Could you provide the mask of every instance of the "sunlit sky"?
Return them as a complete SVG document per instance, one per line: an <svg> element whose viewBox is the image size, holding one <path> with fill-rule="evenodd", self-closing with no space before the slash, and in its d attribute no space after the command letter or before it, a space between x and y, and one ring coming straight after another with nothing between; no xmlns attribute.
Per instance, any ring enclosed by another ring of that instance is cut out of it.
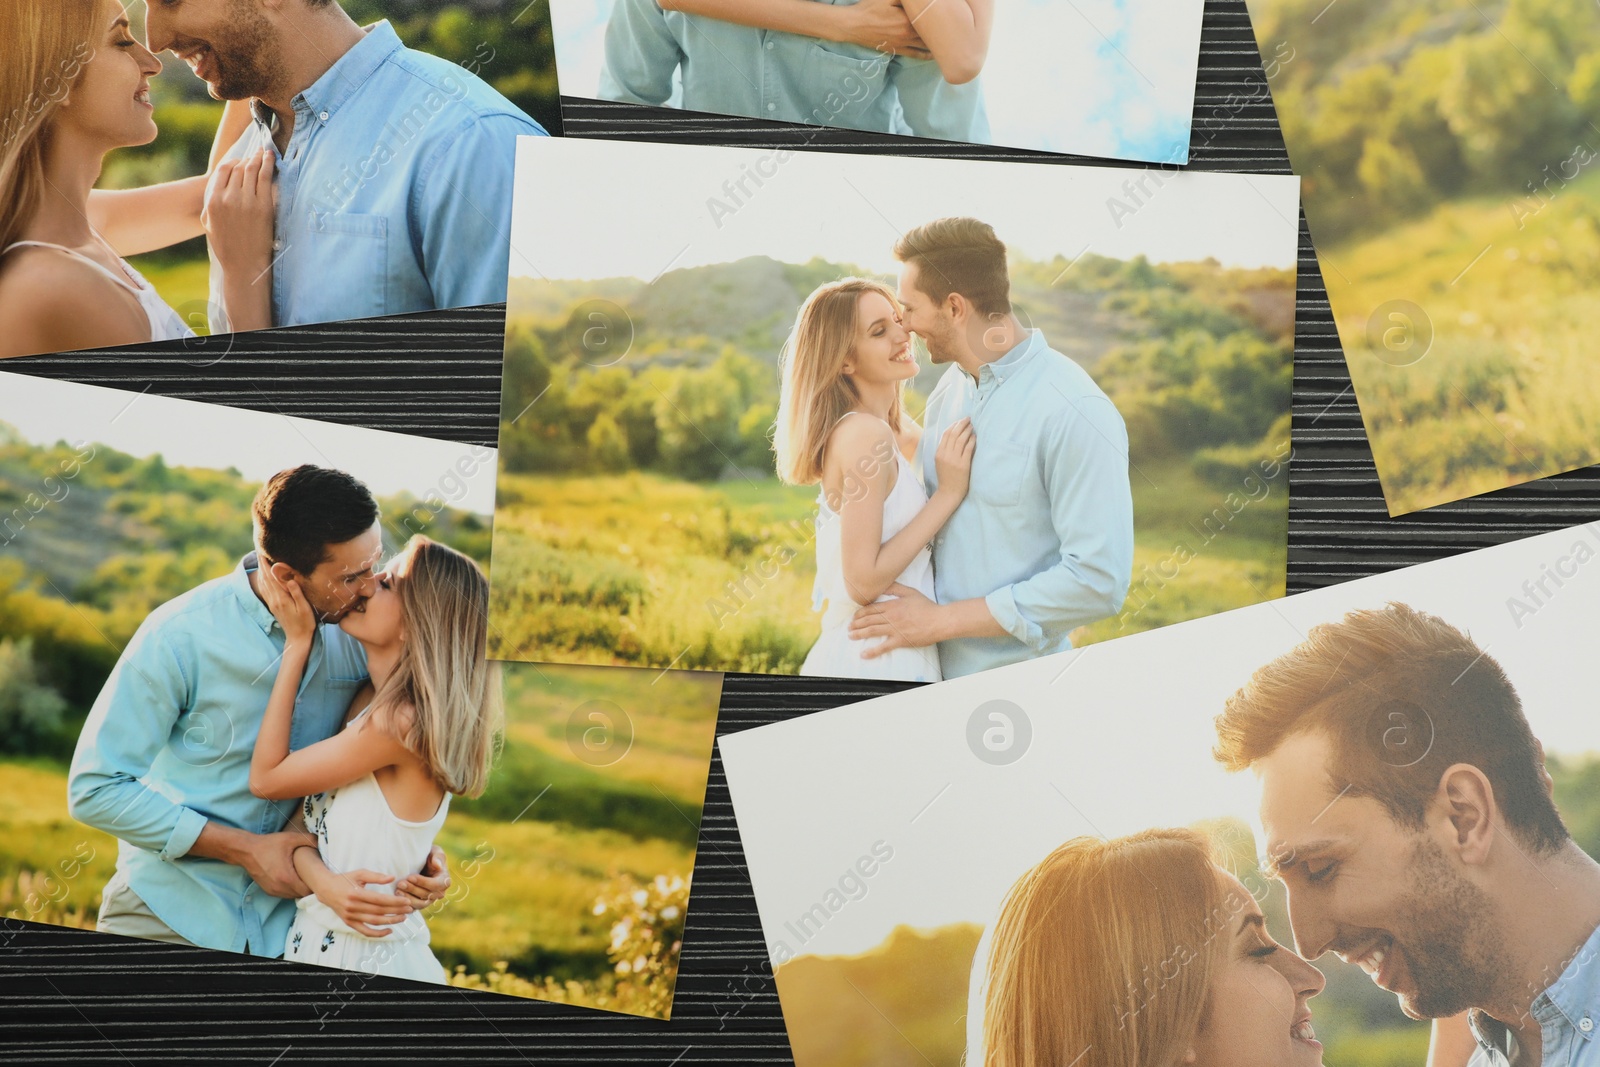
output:
<svg viewBox="0 0 1600 1067"><path fill-rule="evenodd" d="M997 0L996 21L982 81L993 138L996 145L1137 160L1184 162L1188 154L1204 0ZM565 95L595 97L604 60L604 34L614 0L551 0L560 84Z"/></svg>
<svg viewBox="0 0 1600 1067"><path fill-rule="evenodd" d="M0 372L0 421L9 424L31 443L48 445L58 441L99 443L140 458L159 454L168 465L218 469L235 468L248 479L259 481L284 468L309 463L345 470L362 480L378 496L408 491L423 499L433 492L455 506L488 517L494 509L494 450L474 449L466 445L119 390ZM460 477L461 461L477 471L470 477Z"/></svg>
<svg viewBox="0 0 1600 1067"><path fill-rule="evenodd" d="M622 277L652 279L665 270L729 262L757 254L797 264L816 257L892 274L898 269L891 250L899 236L916 225L949 215L971 215L989 222L1011 249L1037 261L1092 253L1124 259L1141 254L1158 263L1215 258L1228 266L1292 268L1297 256L1299 181L1293 176L1173 173L1160 170L924 159L778 150L635 143L569 138L522 138L519 147L511 274L565 280Z"/></svg>
<svg viewBox="0 0 1600 1067"><path fill-rule="evenodd" d="M1464 629L1508 671L1536 734L1553 754L1600 753L1600 724L1592 695L1600 689L1600 659L1592 654L1600 623L1600 527L1582 527L1169 627L1100 645L725 737L720 744L769 948L781 940L792 953L855 954L877 945L899 924L929 928L960 921L988 924L1015 878L1068 838L1085 834L1110 836L1229 815L1257 825L1254 777L1225 774L1212 760L1213 718L1254 669L1296 645L1310 627L1353 610L1403 601ZM984 765L966 746L967 721L980 704L1010 699L1030 717L1034 733L1027 755L1009 766ZM846 904L805 944L785 926L804 914L879 840L895 850L869 882L866 896ZM1507 603L1581 541L1595 556L1518 626Z"/></svg>

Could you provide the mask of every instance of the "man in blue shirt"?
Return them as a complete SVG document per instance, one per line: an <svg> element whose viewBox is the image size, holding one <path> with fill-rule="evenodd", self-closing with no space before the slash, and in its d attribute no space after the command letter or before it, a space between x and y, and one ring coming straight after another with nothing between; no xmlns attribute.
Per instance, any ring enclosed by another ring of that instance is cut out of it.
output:
<svg viewBox="0 0 1600 1067"><path fill-rule="evenodd" d="M851 624L851 637L883 640L863 654L869 658L895 648L937 645L945 679L1071 648L1071 631L1120 611L1132 576L1133 526L1126 430L1117 408L1081 367L1049 346L1041 331L1025 329L1012 310L1005 247L990 226L976 219L950 217L905 233L894 251L904 265L898 289L906 328L922 339L934 364L953 363L929 397L917 459L927 490L937 489L935 453L946 428L969 416L977 438L968 494L933 543L936 603L898 583L888 591L897 598L862 607Z"/></svg>
<svg viewBox="0 0 1600 1067"><path fill-rule="evenodd" d="M673 97L675 76L681 75L681 106L691 110L974 143L988 143L991 137L979 79L956 85L946 81L934 60L896 55L861 46L748 27L716 19L663 9L657 0L617 0L605 34L605 61L599 92L601 99L660 106Z"/></svg>
<svg viewBox="0 0 1600 1067"><path fill-rule="evenodd" d="M102 895L99 930L270 957L282 955L297 898L312 892L297 874L292 856L302 846L315 853L315 838L288 824L298 805L256 798L249 789L250 760L286 638L256 588L259 566L298 583L322 621L297 699L290 742L295 750L334 734L367 675L364 650L332 623L363 606L373 590L382 550L378 508L365 486L344 472L305 465L276 474L261 490L252 506L256 550L230 574L204 584L154 610L135 633L99 695L80 735L68 778L71 816L119 838L117 871ZM441 897L450 883L437 848L426 870L395 887L418 907ZM394 912L396 897L360 889L362 904Z"/></svg>
<svg viewBox="0 0 1600 1067"><path fill-rule="evenodd" d="M152 1L147 7L147 39L151 51L174 50L221 100L250 100L255 119L225 158L239 159L270 146L276 157L277 199L271 303L273 326L288 326L503 302L507 291L515 150L518 135L544 135L543 128L469 71L442 59L405 48L386 20L363 30L334 0L291 0L270 4L247 0L187 0L180 4ZM226 330L221 269L212 256L212 333Z"/></svg>
<svg viewBox="0 0 1600 1067"><path fill-rule="evenodd" d="M1518 695L1502 667L1460 629L1402 603L1315 626L1301 645L1256 671L1218 716L1216 756L1230 771L1250 769L1259 777L1267 869L1286 886L1296 949L1309 960L1330 951L1364 969L1414 1019L1436 1019L1436 1054L1445 1043L1476 1067L1598 1067L1600 1052L1600 866L1573 840L1553 800L1553 784Z"/></svg>

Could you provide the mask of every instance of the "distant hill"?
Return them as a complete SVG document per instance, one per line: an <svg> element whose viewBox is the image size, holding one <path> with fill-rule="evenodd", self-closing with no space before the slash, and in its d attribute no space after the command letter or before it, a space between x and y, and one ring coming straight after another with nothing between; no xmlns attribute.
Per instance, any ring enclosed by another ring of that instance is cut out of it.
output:
<svg viewBox="0 0 1600 1067"><path fill-rule="evenodd" d="M970 966L983 929L977 924L955 924L926 932L901 925L878 947L857 956L801 956L781 966L775 975L797 1067L952 1067L959 1066L965 1047L965 1022Z"/></svg>
<svg viewBox="0 0 1600 1067"><path fill-rule="evenodd" d="M515 278L511 284L508 315L513 320L540 326L569 317L591 300L611 301L626 310L636 332L635 352L655 341L661 364L672 365L684 361L685 341L700 337L712 343L694 347L713 356L721 345L730 342L758 361L775 367L802 302L818 285L830 280L868 273L855 266L814 259L804 264L788 264L763 256L752 256L733 262L668 271L652 282L626 278L574 281ZM1083 263L1013 260L1012 300L1022 321L1043 331L1051 345L1090 370L1116 345L1152 336L1152 322L1143 311L1115 298L1129 289L1116 274L1133 265L1105 257L1085 256ZM1238 271L1207 261L1150 268L1198 301L1225 311L1269 338L1285 342L1292 339L1294 319L1293 271ZM926 393L946 368L925 365L915 384Z"/></svg>

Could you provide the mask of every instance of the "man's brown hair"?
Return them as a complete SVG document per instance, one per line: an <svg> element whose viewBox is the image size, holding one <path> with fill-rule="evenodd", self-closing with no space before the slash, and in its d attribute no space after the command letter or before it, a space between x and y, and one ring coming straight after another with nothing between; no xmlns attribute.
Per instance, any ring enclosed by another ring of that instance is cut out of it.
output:
<svg viewBox="0 0 1600 1067"><path fill-rule="evenodd" d="M990 225L973 218L954 217L936 220L915 228L903 235L895 246L894 253L898 261L918 266L918 286L934 303L942 303L953 293L958 293L967 299L981 315L1007 315L1012 311L1006 249Z"/></svg>
<svg viewBox="0 0 1600 1067"><path fill-rule="evenodd" d="M1257 670L1216 719L1218 739L1213 755L1231 771L1242 770L1274 752L1289 736L1320 730L1332 741L1327 772L1334 790L1379 800L1398 824L1420 830L1446 768L1468 763L1483 772L1511 829L1529 848L1544 854L1563 846L1570 836L1545 786L1541 752L1524 715L1518 695L1500 666L1464 633L1439 618L1395 602L1382 609L1350 612L1342 621L1316 626L1301 645Z"/></svg>

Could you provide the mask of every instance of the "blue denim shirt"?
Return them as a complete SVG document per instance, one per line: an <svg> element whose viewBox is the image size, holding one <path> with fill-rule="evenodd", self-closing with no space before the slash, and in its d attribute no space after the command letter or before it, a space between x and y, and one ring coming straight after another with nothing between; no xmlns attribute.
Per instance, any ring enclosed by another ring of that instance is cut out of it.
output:
<svg viewBox="0 0 1600 1067"><path fill-rule="evenodd" d="M664 104L671 98L675 71L682 70L682 107L692 110L975 143L989 143L990 133L979 79L957 86L945 81L935 61L890 55L866 47L753 28L678 12L664 12L656 0L617 0L605 36L605 63L598 94L604 99L643 104ZM853 3L857 0L818 0L830 3Z"/></svg>
<svg viewBox="0 0 1600 1067"><path fill-rule="evenodd" d="M935 587L940 604L982 597L1007 636L953 639L939 644L943 677L952 678L1071 648L1071 630L1119 612L1132 577L1133 529L1127 436L1122 416L1089 375L1070 358L1051 349L1041 331L1035 329L1006 355L982 368L976 381L957 365L948 370L929 397L917 461L930 495L938 487L934 456L945 429L970 414L977 441L968 494L934 542Z"/></svg>
<svg viewBox="0 0 1600 1067"><path fill-rule="evenodd" d="M1568 964L1559 978L1535 998L1530 1012L1541 1028L1541 1067L1600 1067L1600 1034L1595 1033L1600 1024L1600 928L1597 928ZM1504 1025L1478 1011L1473 1011L1468 1018L1479 1045L1468 1067L1515 1067L1518 1062L1518 1051L1515 1040Z"/></svg>
<svg viewBox="0 0 1600 1067"><path fill-rule="evenodd" d="M227 156L233 159L272 146L276 157L278 194L272 304L273 325L286 326L497 303L506 300L517 136L546 134L540 126L471 72L445 60L405 48L387 21L377 23L315 83L294 98L295 122L286 151L278 154L272 139L278 116L256 102L255 120ZM223 332L220 268L213 256L211 278L213 333Z"/></svg>
<svg viewBox="0 0 1600 1067"><path fill-rule="evenodd" d="M152 611L128 644L94 704L79 739L70 770L68 796L71 816L120 839L118 863L134 893L172 930L199 946L271 957L281 955L296 902L266 895L241 867L187 854L208 821L254 833L279 832L297 806L296 802L259 800L248 790L250 761L284 644L283 631L248 582L256 563L252 554L228 575L206 583ZM296 750L334 734L367 675L364 649L335 626L320 626L297 699L289 744Z"/></svg>

